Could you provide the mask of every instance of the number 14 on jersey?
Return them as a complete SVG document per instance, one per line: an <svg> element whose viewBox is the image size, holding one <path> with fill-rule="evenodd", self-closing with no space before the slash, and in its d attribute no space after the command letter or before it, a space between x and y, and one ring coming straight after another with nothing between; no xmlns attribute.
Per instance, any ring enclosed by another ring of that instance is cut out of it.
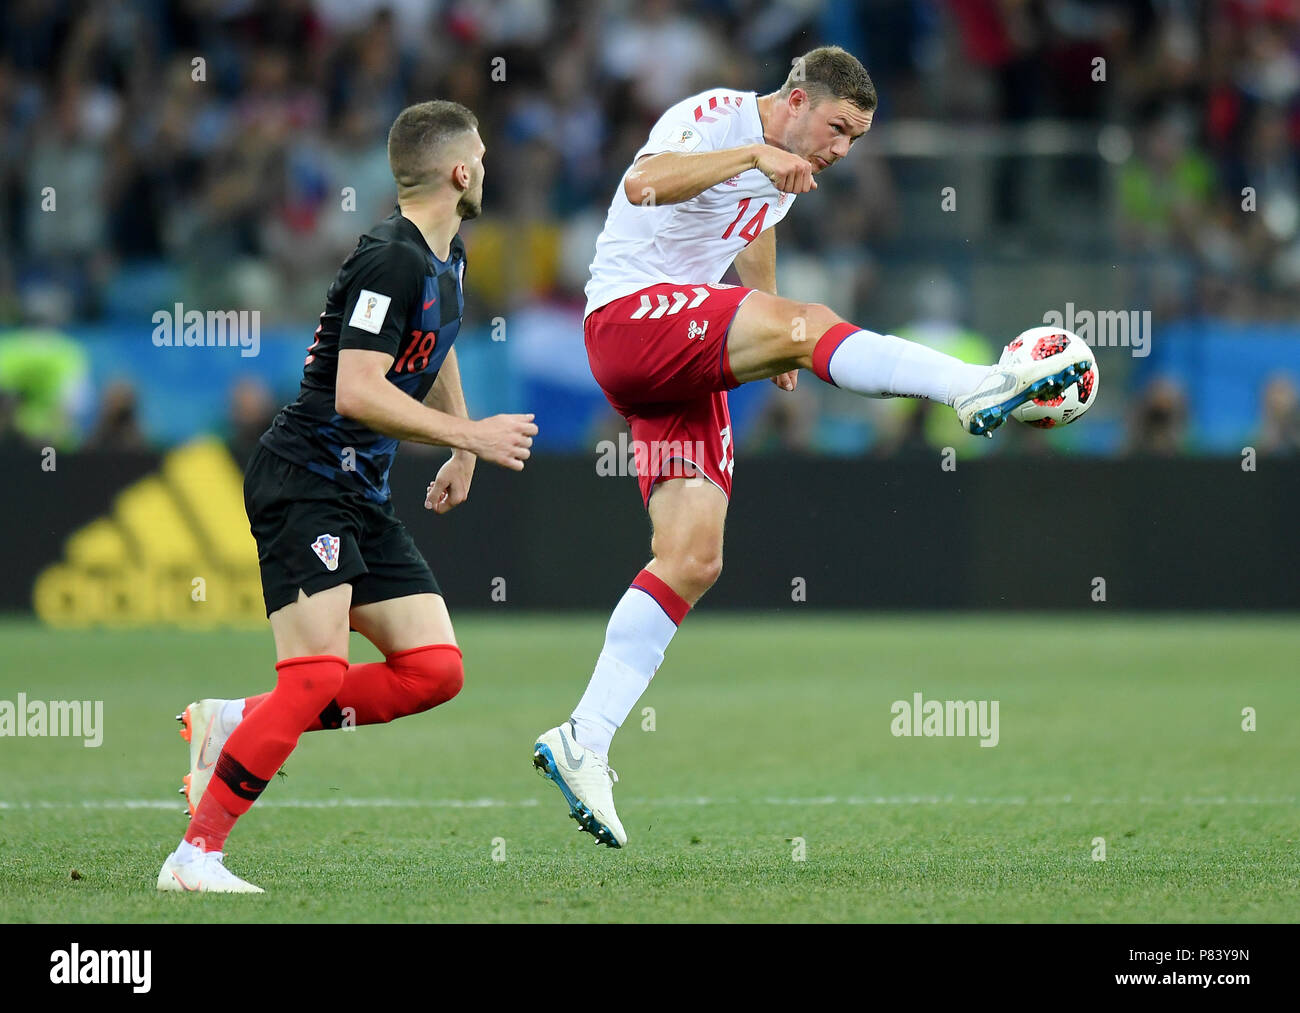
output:
<svg viewBox="0 0 1300 1013"><path fill-rule="evenodd" d="M740 230L738 234L745 239L747 244L753 242L762 231L768 203L764 202L759 209ZM738 213L721 237L724 241L730 237L738 224L748 211L752 198L745 198L739 201Z"/></svg>

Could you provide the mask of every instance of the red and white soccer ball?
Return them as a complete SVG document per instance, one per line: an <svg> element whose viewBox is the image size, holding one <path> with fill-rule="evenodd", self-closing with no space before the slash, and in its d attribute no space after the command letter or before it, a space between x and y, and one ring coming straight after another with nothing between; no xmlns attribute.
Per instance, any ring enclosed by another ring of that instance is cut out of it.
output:
<svg viewBox="0 0 1300 1013"><path fill-rule="evenodd" d="M1012 416L1023 423L1040 428L1050 428L1075 422L1087 411L1096 400L1099 388L1099 374L1093 350L1076 334L1057 327L1042 326L1026 330L1007 345L1000 359L1000 364L1031 361L1056 353L1071 345L1075 346L1079 357L1089 359L1093 364L1079 380L1068 387L1055 399L1032 399L1013 410Z"/></svg>

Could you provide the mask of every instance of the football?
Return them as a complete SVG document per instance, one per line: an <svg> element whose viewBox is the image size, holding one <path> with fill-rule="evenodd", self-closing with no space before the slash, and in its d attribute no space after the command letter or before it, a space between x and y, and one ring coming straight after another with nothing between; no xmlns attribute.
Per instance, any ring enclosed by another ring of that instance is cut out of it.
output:
<svg viewBox="0 0 1300 1013"><path fill-rule="evenodd" d="M1056 327L1040 326L1024 331L1007 345L1000 359L1000 364L1038 359L1058 352L1070 344L1076 345L1080 356L1092 360L1092 365L1079 380L1067 387L1056 397L1048 399L1031 399L1012 411L1011 415L1022 423L1040 428L1050 428L1075 422L1087 411L1096 400L1099 388L1099 373L1093 350L1076 334Z"/></svg>

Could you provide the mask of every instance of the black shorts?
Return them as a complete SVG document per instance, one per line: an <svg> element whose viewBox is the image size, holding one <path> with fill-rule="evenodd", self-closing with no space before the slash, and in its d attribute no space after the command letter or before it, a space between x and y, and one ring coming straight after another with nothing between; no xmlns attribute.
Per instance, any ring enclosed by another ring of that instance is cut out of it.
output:
<svg viewBox="0 0 1300 1013"><path fill-rule="evenodd" d="M285 459L259 444L247 465L244 484L245 507L257 546L267 616L298 599L299 589L310 595L347 582L352 585L353 606L421 593L442 593L428 566L389 502L378 503Z"/></svg>

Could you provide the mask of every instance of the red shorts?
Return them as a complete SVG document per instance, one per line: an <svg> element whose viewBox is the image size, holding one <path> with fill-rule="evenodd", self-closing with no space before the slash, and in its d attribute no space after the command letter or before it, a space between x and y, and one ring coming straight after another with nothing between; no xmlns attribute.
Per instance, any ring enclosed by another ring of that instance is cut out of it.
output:
<svg viewBox="0 0 1300 1013"><path fill-rule="evenodd" d="M753 290L739 286L660 283L612 301L589 314L584 322L585 343L592 372L610 403L630 424L639 485L646 504L657 481L702 475L730 497L734 464L734 450L726 392L739 385L730 370L726 350L727 334L738 307Z"/></svg>

